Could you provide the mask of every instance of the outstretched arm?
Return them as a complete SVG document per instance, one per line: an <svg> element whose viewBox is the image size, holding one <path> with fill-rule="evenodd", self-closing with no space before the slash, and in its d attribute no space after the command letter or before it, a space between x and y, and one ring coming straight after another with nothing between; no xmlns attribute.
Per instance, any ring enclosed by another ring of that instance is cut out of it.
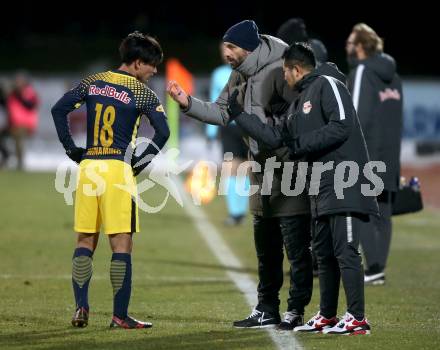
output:
<svg viewBox="0 0 440 350"><path fill-rule="evenodd" d="M237 100L238 90L235 90L228 99L228 110L231 120L235 120L241 129L242 128L245 133L257 141L263 143L267 149L276 149L282 146L283 142L282 135L282 125L273 127L262 122L258 116L244 112L243 108Z"/></svg>
<svg viewBox="0 0 440 350"><path fill-rule="evenodd" d="M227 100L229 95L228 88L228 84L226 84L221 93L215 102L205 102L187 94L176 81L170 81L167 86L167 91L171 98L179 104L183 113L190 117L205 123L226 126L230 117L227 111Z"/></svg>

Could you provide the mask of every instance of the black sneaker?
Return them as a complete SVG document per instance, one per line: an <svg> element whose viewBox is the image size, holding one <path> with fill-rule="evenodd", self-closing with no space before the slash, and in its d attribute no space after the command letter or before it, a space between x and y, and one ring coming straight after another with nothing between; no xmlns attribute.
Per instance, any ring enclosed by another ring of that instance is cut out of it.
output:
<svg viewBox="0 0 440 350"><path fill-rule="evenodd" d="M385 278L384 267L379 265L380 264L373 264L365 271L364 278L364 283L367 285L383 285L385 282Z"/></svg>
<svg viewBox="0 0 440 350"><path fill-rule="evenodd" d="M81 307L76 310L71 322L73 327L83 328L87 326L88 324L88 315L89 313L87 309L83 307Z"/></svg>
<svg viewBox="0 0 440 350"><path fill-rule="evenodd" d="M153 326L152 323L147 322L139 321L129 316L128 316L124 319L122 319L116 316L113 316L111 321L110 328L114 328L133 329L139 329L150 328Z"/></svg>
<svg viewBox="0 0 440 350"><path fill-rule="evenodd" d="M281 321L279 315L277 314L266 312L262 312L256 309L254 309L250 315L246 319L238 321L233 322L233 326L236 328L272 328L278 325Z"/></svg>
<svg viewBox="0 0 440 350"><path fill-rule="evenodd" d="M289 311L283 314L284 318L280 324L278 325L277 329L281 331L290 331L294 329L294 328L298 326L302 326L304 323L304 316L303 314L299 314L294 311Z"/></svg>
<svg viewBox="0 0 440 350"><path fill-rule="evenodd" d="M364 277L364 284L367 285L384 285L385 283L385 273L383 272L378 273L374 274L371 274L366 271Z"/></svg>

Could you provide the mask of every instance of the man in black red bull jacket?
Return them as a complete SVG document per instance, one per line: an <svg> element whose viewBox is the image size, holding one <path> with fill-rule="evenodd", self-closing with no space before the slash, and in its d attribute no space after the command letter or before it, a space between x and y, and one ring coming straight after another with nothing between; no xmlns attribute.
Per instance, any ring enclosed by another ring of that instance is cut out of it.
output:
<svg viewBox="0 0 440 350"><path fill-rule="evenodd" d="M368 221L370 215L377 215L378 209L375 194L380 181L376 182L370 166L367 149L358 119L348 90L340 80L343 76L334 65L326 63L315 69L315 59L312 49L304 43L294 43L285 53L283 67L287 84L299 92L299 97L291 104L286 122L282 125L273 127L258 121L256 117L243 112L233 94L229 101L229 111L239 125L250 135L270 148L286 145L289 149L293 160L303 160L308 162L307 186L311 201L315 227L313 241L313 247L318 257L321 300L319 313L303 326L296 327L294 331L309 332L322 331L329 334L370 334L370 327L364 315L364 287L362 261L358 250L359 242L359 227L362 221ZM339 323L336 317L338 301L340 278L342 280L347 300L347 312ZM372 190L368 182L374 182L376 188Z"/></svg>

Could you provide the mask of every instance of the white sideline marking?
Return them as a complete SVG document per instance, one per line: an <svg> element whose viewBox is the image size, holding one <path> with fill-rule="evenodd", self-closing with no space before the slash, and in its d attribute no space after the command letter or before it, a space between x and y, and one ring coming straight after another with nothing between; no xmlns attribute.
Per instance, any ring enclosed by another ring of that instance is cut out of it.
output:
<svg viewBox="0 0 440 350"><path fill-rule="evenodd" d="M183 208L191 218L199 233L211 251L222 265L226 267L231 267L238 270L244 267L223 239L221 235L214 225L209 220L203 210L199 207L195 206L189 195L184 190L180 192L183 200ZM247 273L234 271L228 269L226 273L236 286L244 295L248 304L253 308L257 303L256 297L257 285ZM281 350L288 349L293 349L300 350L304 349L295 336L293 332L278 332L273 329L266 329L277 348ZM180 178L175 177L175 179L181 189L185 188Z"/></svg>

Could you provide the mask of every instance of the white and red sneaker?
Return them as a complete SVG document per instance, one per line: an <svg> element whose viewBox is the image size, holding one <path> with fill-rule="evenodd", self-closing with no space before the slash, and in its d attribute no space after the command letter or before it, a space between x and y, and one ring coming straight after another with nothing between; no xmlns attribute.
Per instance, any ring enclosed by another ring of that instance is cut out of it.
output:
<svg viewBox="0 0 440 350"><path fill-rule="evenodd" d="M295 327L294 330L295 332L314 333L319 333L323 331L324 329L333 327L337 324L339 320L335 317L328 319L324 317L319 312L313 317L305 324L304 325Z"/></svg>
<svg viewBox="0 0 440 350"><path fill-rule="evenodd" d="M128 316L124 319L122 319L114 315L113 314L112 320L110 324L110 328L114 328L133 329L139 329L150 328L153 326L152 323L140 321Z"/></svg>
<svg viewBox="0 0 440 350"><path fill-rule="evenodd" d="M334 326L330 328L326 328L323 332L325 334L353 335L368 335L371 333L371 329L367 319L363 317L363 320L359 321L354 318L354 316L347 312L343 318L339 323Z"/></svg>

